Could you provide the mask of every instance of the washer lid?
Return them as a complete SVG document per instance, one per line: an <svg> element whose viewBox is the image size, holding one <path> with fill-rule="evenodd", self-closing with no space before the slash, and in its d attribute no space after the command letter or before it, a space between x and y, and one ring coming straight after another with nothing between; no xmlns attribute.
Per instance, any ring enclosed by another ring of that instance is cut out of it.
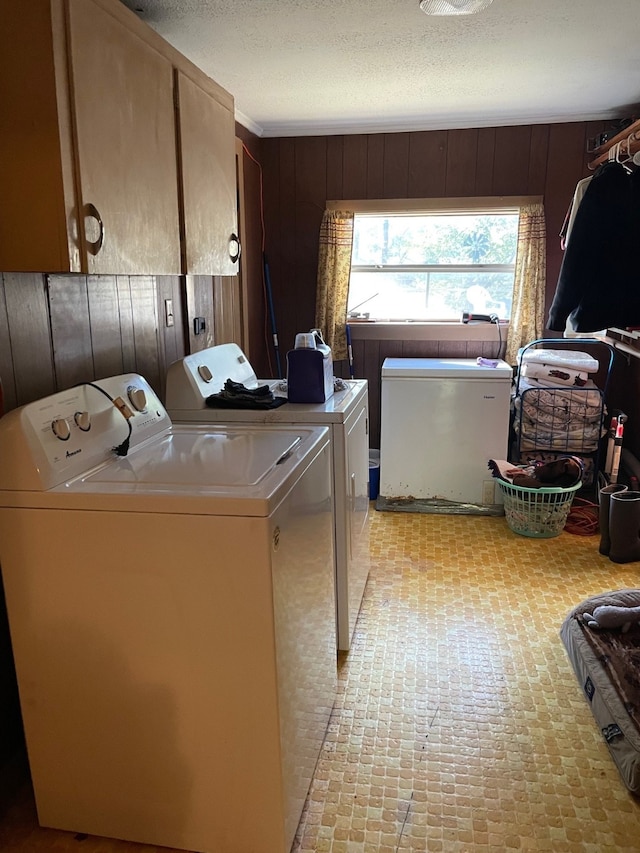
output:
<svg viewBox="0 0 640 853"><path fill-rule="evenodd" d="M329 442L328 427L284 426L255 427L238 425L186 425L173 427L169 432L133 449L126 457L115 457L55 487L40 491L28 490L0 491L0 507L37 508L90 511L106 511L265 517L270 515L286 496L306 468Z"/></svg>
<svg viewBox="0 0 640 853"><path fill-rule="evenodd" d="M213 488L218 492L225 490L252 489L289 458L296 447L301 444L303 437L300 433L289 430L284 432L228 429L213 426L209 429L191 430L177 428L156 442L82 477L83 488L101 490L134 483L137 491L171 490L208 492Z"/></svg>
<svg viewBox="0 0 640 853"><path fill-rule="evenodd" d="M394 377L405 378L448 378L485 379L512 380L513 370L506 362L499 360L496 367L491 367L484 365L479 365L475 359L435 358L386 358L383 363L381 373L382 378Z"/></svg>

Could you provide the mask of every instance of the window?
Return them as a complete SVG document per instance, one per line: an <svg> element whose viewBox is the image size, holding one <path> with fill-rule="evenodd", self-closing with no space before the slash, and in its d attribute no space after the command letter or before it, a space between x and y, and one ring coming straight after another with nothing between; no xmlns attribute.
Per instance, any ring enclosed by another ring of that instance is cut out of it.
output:
<svg viewBox="0 0 640 853"><path fill-rule="evenodd" d="M460 321L463 312L498 315L499 319L510 319L518 230L518 208L507 210L468 210L397 213L355 213L347 314L350 319L429 321Z"/></svg>

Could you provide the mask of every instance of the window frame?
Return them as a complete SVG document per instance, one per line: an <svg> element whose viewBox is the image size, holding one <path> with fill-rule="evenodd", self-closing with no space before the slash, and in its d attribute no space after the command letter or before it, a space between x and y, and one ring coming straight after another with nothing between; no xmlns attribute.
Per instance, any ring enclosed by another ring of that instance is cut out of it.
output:
<svg viewBox="0 0 640 853"><path fill-rule="evenodd" d="M543 203L543 195L531 196L482 196L474 197L328 200L325 207L329 210L348 210L355 214L386 215L433 213L452 214L477 213L512 213L524 206ZM350 319L348 323L354 338L359 339L389 340L401 338L421 340L435 339L464 340L486 335L486 330L472 324L464 324L458 320L411 320L395 321Z"/></svg>

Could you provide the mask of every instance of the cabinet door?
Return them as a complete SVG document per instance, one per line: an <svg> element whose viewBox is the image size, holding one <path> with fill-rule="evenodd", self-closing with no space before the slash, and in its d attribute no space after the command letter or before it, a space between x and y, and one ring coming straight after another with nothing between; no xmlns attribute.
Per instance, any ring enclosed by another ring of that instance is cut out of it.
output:
<svg viewBox="0 0 640 853"><path fill-rule="evenodd" d="M188 274L235 275L238 270L237 206L235 152L235 123L233 111L216 99L179 70L177 76L181 179L183 198L183 272Z"/></svg>
<svg viewBox="0 0 640 853"><path fill-rule="evenodd" d="M90 0L69 0L70 73L77 148L78 186L88 273L175 274L180 273L180 255L177 172L172 64L104 9Z"/></svg>

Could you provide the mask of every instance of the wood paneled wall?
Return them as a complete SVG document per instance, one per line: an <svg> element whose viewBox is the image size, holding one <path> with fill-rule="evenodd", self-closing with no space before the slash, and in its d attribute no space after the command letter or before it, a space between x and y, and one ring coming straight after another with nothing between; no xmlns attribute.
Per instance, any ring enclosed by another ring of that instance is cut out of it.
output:
<svg viewBox="0 0 640 853"><path fill-rule="evenodd" d="M160 396L164 397L164 379L167 365L185 354L185 343L181 279L177 276L99 276L5 273L0 278L0 370L6 410L82 382L126 372L137 372L143 375ZM165 326L164 299L173 301L174 326Z"/></svg>
<svg viewBox="0 0 640 853"><path fill-rule="evenodd" d="M293 344L296 332L308 329L314 325L319 226L327 200L444 197L543 195L547 229L547 274L546 313L554 294L562 258L559 234L578 180L588 174L587 140L604 128L602 122L577 122L571 123L383 134L262 139L264 182L266 250L269 257L280 348L284 354ZM354 353L356 375L369 379L371 390L372 443L377 440L380 367L385 356L433 354L461 356L460 345L436 341L420 346L401 341L358 343Z"/></svg>
<svg viewBox="0 0 640 853"><path fill-rule="evenodd" d="M262 140L240 125L236 123L236 137L242 158L241 165L242 184L239 188L239 204L242 251L240 259L240 275L242 279L242 292L247 301L242 306L244 326L247 331L244 348L258 376L266 377L273 376L271 346L267 339L267 328L268 322L264 272L262 200L263 192Z"/></svg>
<svg viewBox="0 0 640 853"><path fill-rule="evenodd" d="M262 139L264 182L266 248L269 258L280 344L284 351L292 346L296 332L310 328L314 322L319 227L327 199L355 199L524 195L544 196L548 239L547 308L554 293L562 256L558 235L578 180L587 174L586 141L603 128L602 122L578 122L574 123L382 134Z"/></svg>

